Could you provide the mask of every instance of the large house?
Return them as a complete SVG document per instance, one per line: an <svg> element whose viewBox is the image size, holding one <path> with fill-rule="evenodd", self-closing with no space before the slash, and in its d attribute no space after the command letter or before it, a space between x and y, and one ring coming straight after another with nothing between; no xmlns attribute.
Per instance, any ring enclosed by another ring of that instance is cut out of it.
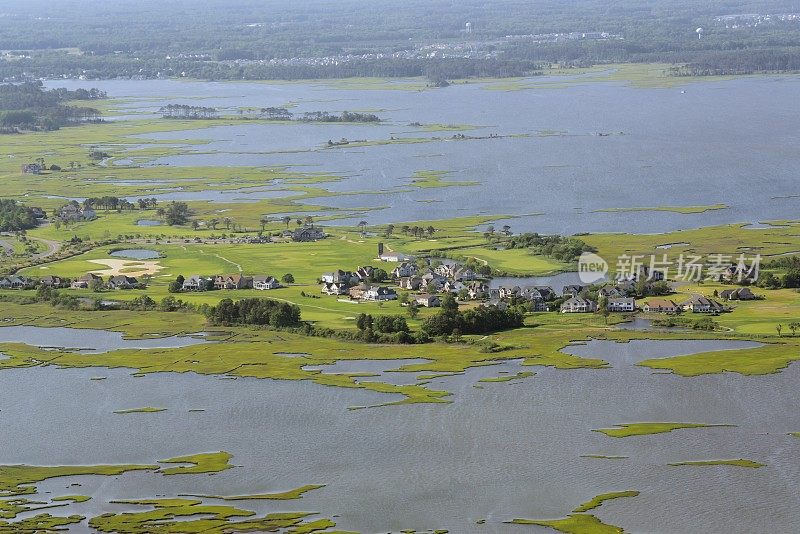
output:
<svg viewBox="0 0 800 534"><path fill-rule="evenodd" d="M253 277L253 288L257 290L270 290L280 288L280 284L277 279L271 276L264 275L261 275Z"/></svg>
<svg viewBox="0 0 800 534"><path fill-rule="evenodd" d="M606 307L608 311L613 312L634 312L636 308L636 302L634 298L622 297L624 298L614 298L608 299Z"/></svg>
<svg viewBox="0 0 800 534"><path fill-rule="evenodd" d="M292 241L299 242L311 242L323 239L327 236L322 230L312 227L305 227L293 231L289 231L284 233L290 237Z"/></svg>
<svg viewBox="0 0 800 534"><path fill-rule="evenodd" d="M226 289L233 290L253 288L253 279L249 277L246 277L240 274L234 274L232 275L219 275L214 278L214 285L215 289L220 290Z"/></svg>
<svg viewBox="0 0 800 534"><path fill-rule="evenodd" d="M56 288L60 288L64 286L64 281L61 277L50 275L42 277L39 281L40 285L47 287Z"/></svg>
<svg viewBox="0 0 800 534"><path fill-rule="evenodd" d="M381 262L400 263L405 263L414 261L415 257L395 252L380 252L378 258Z"/></svg>
<svg viewBox="0 0 800 534"><path fill-rule="evenodd" d="M386 286L372 286L364 292L363 297L365 300L374 301L381 301L396 300L398 297L395 290Z"/></svg>
<svg viewBox="0 0 800 534"><path fill-rule="evenodd" d="M110 289L114 289L118 290L123 289L133 289L137 287L139 282L135 277L131 277L123 275L110 276L106 286Z"/></svg>
<svg viewBox="0 0 800 534"><path fill-rule="evenodd" d="M358 300L365 299L366 292L370 289L370 286L364 283L362 283L350 288L347 292L351 298Z"/></svg>
<svg viewBox="0 0 800 534"><path fill-rule="evenodd" d="M741 287L736 289L731 289L725 290L719 293L719 297L724 300L754 300L758 298L755 294L753 294L749 287Z"/></svg>
<svg viewBox="0 0 800 534"><path fill-rule="evenodd" d="M643 307L643 311L650 313L676 313L679 309L678 305L676 305L674 301L666 299L659 299L650 299Z"/></svg>
<svg viewBox="0 0 800 534"><path fill-rule="evenodd" d="M2 284L0 284L0 288L7 289L28 289L34 287L35 283L34 281L26 277L18 275L13 275L8 277L2 278Z"/></svg>
<svg viewBox="0 0 800 534"><path fill-rule="evenodd" d="M719 313L724 311L724 307L719 303L717 302L702 296L697 295L679 305L685 311L690 311L694 313Z"/></svg>
<svg viewBox="0 0 800 534"><path fill-rule="evenodd" d="M360 281L367 281L372 279L375 269L374 267L370 266L363 266L358 268L354 274L356 278Z"/></svg>
<svg viewBox="0 0 800 534"><path fill-rule="evenodd" d="M59 218L65 222L73 222L93 220L96 219L96 214L94 210L88 207L82 207L76 203L69 203L59 209Z"/></svg>
<svg viewBox="0 0 800 534"><path fill-rule="evenodd" d="M420 289L423 285L423 279L419 277L415 276L405 277L400 278L398 282L398 286L402 289L415 291Z"/></svg>
<svg viewBox="0 0 800 534"><path fill-rule="evenodd" d="M538 302L547 302L555 299L555 292L550 286L525 286L521 291L519 296L527 300Z"/></svg>
<svg viewBox="0 0 800 534"><path fill-rule="evenodd" d="M487 297L489 289L485 283L481 282L472 282L466 286L469 296L470 300L479 300Z"/></svg>
<svg viewBox="0 0 800 534"><path fill-rule="evenodd" d="M21 172L24 174L37 174L35 175L41 174L43 168L41 164L35 163L29 163L21 165Z"/></svg>
<svg viewBox="0 0 800 534"><path fill-rule="evenodd" d="M408 262L403 262L394 269L391 274L395 278L404 278L411 277L417 274L417 268L416 264Z"/></svg>
<svg viewBox="0 0 800 534"><path fill-rule="evenodd" d="M358 277L351 272L339 269L338 271L323 273L320 280L324 283L333 283L350 285L359 281Z"/></svg>
<svg viewBox="0 0 800 534"><path fill-rule="evenodd" d="M98 281L101 283L103 282L103 278L93 273L87 273L72 282L70 287L74 289L86 289L90 287L94 282Z"/></svg>
<svg viewBox="0 0 800 534"><path fill-rule="evenodd" d="M563 297L576 297L584 291L585 287L581 285L568 285L563 287L562 292Z"/></svg>
<svg viewBox="0 0 800 534"><path fill-rule="evenodd" d="M627 292L621 288L616 286L605 286L598 291L598 296L603 297L608 299L623 298L627 296Z"/></svg>
<svg viewBox="0 0 800 534"><path fill-rule="evenodd" d="M348 285L343 283L330 282L326 282L322 284L322 292L329 295L344 295L348 294Z"/></svg>
<svg viewBox="0 0 800 534"><path fill-rule="evenodd" d="M193 275L187 279L185 279L182 288L185 291L203 291L207 289L213 285L213 279L199 275Z"/></svg>
<svg viewBox="0 0 800 534"><path fill-rule="evenodd" d="M418 294L413 297L413 301L419 306L424 307L439 307L441 304L441 300L438 295L426 294Z"/></svg>
<svg viewBox="0 0 800 534"><path fill-rule="evenodd" d="M591 313L597 311L597 304L593 301L579 297L572 297L562 304L560 309L561 313Z"/></svg>

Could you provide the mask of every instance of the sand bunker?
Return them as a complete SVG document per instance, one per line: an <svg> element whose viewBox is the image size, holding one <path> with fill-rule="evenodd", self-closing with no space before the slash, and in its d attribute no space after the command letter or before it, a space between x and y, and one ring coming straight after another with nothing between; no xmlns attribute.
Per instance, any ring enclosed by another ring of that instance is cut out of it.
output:
<svg viewBox="0 0 800 534"><path fill-rule="evenodd" d="M108 267L107 269L91 271L101 276L113 276L122 274L134 277L145 275L153 275L165 268L160 265L158 260L147 261L137 260L110 259L87 260Z"/></svg>

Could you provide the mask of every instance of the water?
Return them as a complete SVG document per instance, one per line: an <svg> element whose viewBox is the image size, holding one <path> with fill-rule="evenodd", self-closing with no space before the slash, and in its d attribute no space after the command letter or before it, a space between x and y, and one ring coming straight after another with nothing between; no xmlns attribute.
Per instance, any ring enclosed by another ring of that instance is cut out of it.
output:
<svg viewBox="0 0 800 534"><path fill-rule="evenodd" d="M73 479L55 479L39 485L44 492L92 494L92 501L57 511L95 515L108 509L107 500L183 493L236 494L283 490L309 483L329 484L298 501L236 504L261 511L316 510L327 516L339 514L338 527L366 532L398 531L402 528L448 528L452 532L517 532L519 528L500 523L513 517L558 518L596 494L627 489L641 490L640 497L606 504L594 512L605 521L635 532L791 532L800 524L798 488L800 440L784 435L800 428L798 365L770 377L745 377L730 374L688 378L660 374L616 360L612 369L563 371L536 367L537 376L510 384L482 384L483 390L472 387L482 377L520 370L514 363L467 371L465 375L436 379L431 384L454 392L452 405L413 405L351 411L346 407L386 401L377 393L320 386L306 382L247 379L227 380L191 374L157 374L136 378L123 370L33 368L0 372L0 449L3 463L57 464L147 462L193 452L227 450L234 454L233 463L242 467L212 476L166 477L150 473L134 473L116 477L77 477L83 487L66 489ZM632 421L674 421L736 424L736 428L714 428L624 439L609 438L590 430ZM743 457L769 464L762 469L667 467L668 462ZM650 354L678 354L687 348L644 341L639 347ZM112 411L133 406L166 407L167 412L119 416ZM85 455L89 428L102 429L103 440L93 440L91 459ZM629 459L612 461L581 458L585 454L623 455ZM477 519L487 519L487 526L476 527ZM90 381L100 373L108 380Z"/></svg>
<svg viewBox="0 0 800 534"><path fill-rule="evenodd" d="M730 81L693 83L684 95L679 88L638 88L616 83L591 82L555 89L492 91L477 83L425 91L383 91L335 88L324 83L260 84L159 81L51 82L72 87L96 85L114 97L132 99L127 108L149 112L167 103L198 103L226 108L296 104L292 111L377 109L383 124L241 124L150 135L149 139L176 140L191 138L207 140L209 144L187 147L187 153L157 159L154 163L175 166L298 166L344 177L340 182L325 184L333 190L360 194L315 199L311 202L337 208L388 207L368 214L369 224L435 219L478 214L506 214L520 216L509 221L514 229L569 234L584 231L657 232L727 223L796 217L797 176L800 166L795 125L800 119L800 109L794 104L800 84L800 76L742 78ZM448 180L479 180L480 186L432 189L408 188L415 170L451 170ZM666 212L595 212L607 208L704 205L727 203L731 208L690 215ZM329 149L321 148L330 138L386 140L390 138L442 138L432 142ZM524 137L452 141L453 132L432 132L408 125L415 121L431 124L470 124L477 129L458 133L479 137L520 134ZM770 188L763 188L753 176L770 176Z"/></svg>
<svg viewBox="0 0 800 534"><path fill-rule="evenodd" d="M160 253L156 251L147 249L127 249L111 252L110 256L114 257L138 260L150 260L157 259L161 257Z"/></svg>
<svg viewBox="0 0 800 534"><path fill-rule="evenodd" d="M200 336L175 336L158 338L138 339L124 339L123 334L119 332L101 330L54 327L14 326L0 327L0 343L24 343L32 346L77 349L90 353L101 353L119 349L140 349L173 348L183 347L208 342Z"/></svg>
<svg viewBox="0 0 800 534"><path fill-rule="evenodd" d="M159 226L163 224L161 221L157 220L152 220L142 219L137 221L137 226L147 226L145 227Z"/></svg>

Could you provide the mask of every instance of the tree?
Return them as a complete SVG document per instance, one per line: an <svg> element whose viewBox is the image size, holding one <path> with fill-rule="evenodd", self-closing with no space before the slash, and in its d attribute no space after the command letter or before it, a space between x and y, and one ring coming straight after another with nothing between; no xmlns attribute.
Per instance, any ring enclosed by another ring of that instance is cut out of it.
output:
<svg viewBox="0 0 800 534"><path fill-rule="evenodd" d="M104 284L102 280L98 278L93 278L89 285L89 289L93 292L97 293L102 291Z"/></svg>
<svg viewBox="0 0 800 534"><path fill-rule="evenodd" d="M359 330L363 332L365 331L372 330L373 326L373 319L371 315L360 313L356 318L356 325Z"/></svg>
<svg viewBox="0 0 800 534"><path fill-rule="evenodd" d="M191 212L188 206L185 202L179 202L171 201L163 211L163 216L166 223L171 226L187 224Z"/></svg>
<svg viewBox="0 0 800 534"><path fill-rule="evenodd" d="M193 220L191 224L193 230L197 231L199 227L199 223L197 220Z"/></svg>
<svg viewBox="0 0 800 534"><path fill-rule="evenodd" d="M170 283L167 290L171 293L176 293L181 291L185 280L182 275L178 275L175 280Z"/></svg>
<svg viewBox="0 0 800 534"><path fill-rule="evenodd" d="M441 307L442 311L449 312L458 311L458 304L456 300L451 293L447 293L442 297L441 302Z"/></svg>
<svg viewBox="0 0 800 534"><path fill-rule="evenodd" d="M610 310L608 308L608 304L607 297L601 296L598 300L598 309L599 313L603 316L605 325L608 323L608 318L610 314Z"/></svg>
<svg viewBox="0 0 800 534"><path fill-rule="evenodd" d="M411 319L414 319L418 316L419 312L419 307L416 301L414 300L413 300L409 302L407 309L408 315L409 315Z"/></svg>
<svg viewBox="0 0 800 534"><path fill-rule="evenodd" d="M262 233L264 232L267 225L270 221L270 217L264 216L260 218L261 231Z"/></svg>
<svg viewBox="0 0 800 534"><path fill-rule="evenodd" d="M212 230L216 230L216 228L219 223L219 219L215 218L213 218L208 221L208 225Z"/></svg>
<svg viewBox="0 0 800 534"><path fill-rule="evenodd" d="M293 284L295 281L295 279L291 273L287 273L282 276L281 281L286 284Z"/></svg>
<svg viewBox="0 0 800 534"><path fill-rule="evenodd" d="M395 228L393 224L388 224L386 227L385 231L385 235L386 237L390 237L393 233Z"/></svg>
<svg viewBox="0 0 800 534"><path fill-rule="evenodd" d="M362 221L359 222L357 226L358 226L362 234L366 232L365 231L368 225L367 221L362 220Z"/></svg>
<svg viewBox="0 0 800 534"><path fill-rule="evenodd" d="M778 337L780 337L782 332L783 327L782 324L777 324L775 328L776 328L776 330Z"/></svg>
<svg viewBox="0 0 800 534"><path fill-rule="evenodd" d="M287 230L288 230L290 222L291 222L291 217L289 216L283 216L281 220L286 226Z"/></svg>
<svg viewBox="0 0 800 534"><path fill-rule="evenodd" d="M800 329L800 322L793 322L788 325L788 326L792 333L792 336L795 336L798 329Z"/></svg>
<svg viewBox="0 0 800 534"><path fill-rule="evenodd" d="M223 219L223 223L225 226L227 231L228 230L229 230L231 226L232 221L230 217L224 217Z"/></svg>

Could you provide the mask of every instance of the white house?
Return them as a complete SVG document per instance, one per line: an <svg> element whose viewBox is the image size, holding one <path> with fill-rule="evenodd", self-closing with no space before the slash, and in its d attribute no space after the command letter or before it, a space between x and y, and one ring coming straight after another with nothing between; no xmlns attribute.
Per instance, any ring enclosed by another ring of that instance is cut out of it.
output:
<svg viewBox="0 0 800 534"><path fill-rule="evenodd" d="M382 301L395 300L398 298L395 290L385 286L372 286L364 292L363 296L364 300L375 301Z"/></svg>
<svg viewBox="0 0 800 534"><path fill-rule="evenodd" d="M417 268L416 264L407 262L403 262L396 267L391 273L394 278L402 278L411 277L417 274Z"/></svg>
<svg viewBox="0 0 800 534"><path fill-rule="evenodd" d="M563 303L560 309L561 313L590 313L595 312L597 308L597 304L593 301L588 300L580 297L572 297Z"/></svg>
<svg viewBox="0 0 800 534"><path fill-rule="evenodd" d="M261 275L253 277L253 288L257 290L269 290L276 289L280 287L280 283L272 276Z"/></svg>
<svg viewBox="0 0 800 534"><path fill-rule="evenodd" d="M606 306L609 312L634 312L636 308L636 302L634 298L609 298Z"/></svg>

